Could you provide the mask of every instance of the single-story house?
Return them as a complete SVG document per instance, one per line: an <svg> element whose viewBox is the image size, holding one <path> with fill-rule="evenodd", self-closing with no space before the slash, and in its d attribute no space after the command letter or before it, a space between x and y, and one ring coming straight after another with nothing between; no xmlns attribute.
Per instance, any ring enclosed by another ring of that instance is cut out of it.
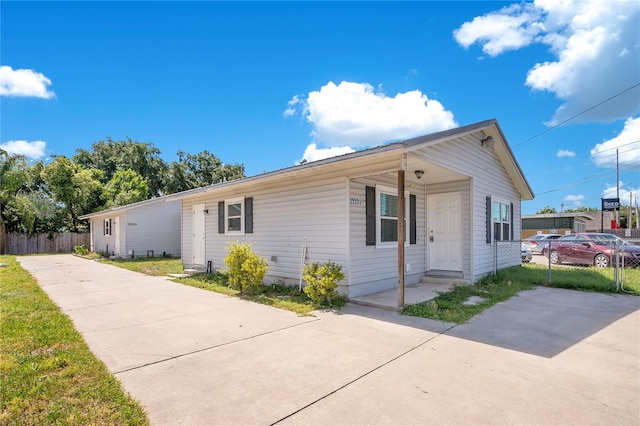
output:
<svg viewBox="0 0 640 426"><path fill-rule="evenodd" d="M533 194L496 120L492 119L482 122L378 147L170 195L168 199L176 198L182 201L182 260L185 268L201 270L223 268L228 244L234 241L251 243L253 251L268 260L269 268L265 283L299 284L303 263L332 261L342 266L346 277L339 285L339 291L350 298L420 282L426 276L449 277L459 282L472 283L492 272L497 265L503 267L520 264L521 200L531 200ZM494 241L504 245L495 251Z"/></svg>
<svg viewBox="0 0 640 426"><path fill-rule="evenodd" d="M181 200L169 199L164 196L81 216L78 219L85 219L90 221L91 244L90 251L106 253L116 257L141 257L168 256L179 257L181 253Z"/></svg>
<svg viewBox="0 0 640 426"><path fill-rule="evenodd" d="M587 224L596 221L592 215L581 212L573 212L571 213L553 213L526 215L522 215L522 238L524 239L540 233L546 233L567 234L583 232L587 232Z"/></svg>

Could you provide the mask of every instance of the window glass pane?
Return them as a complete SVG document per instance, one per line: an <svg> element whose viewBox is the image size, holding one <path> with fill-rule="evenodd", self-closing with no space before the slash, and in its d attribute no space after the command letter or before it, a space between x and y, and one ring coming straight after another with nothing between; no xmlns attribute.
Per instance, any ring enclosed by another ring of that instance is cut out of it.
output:
<svg viewBox="0 0 640 426"><path fill-rule="evenodd" d="M397 219L381 219L381 242L397 242Z"/></svg>
<svg viewBox="0 0 640 426"><path fill-rule="evenodd" d="M501 224L499 223L494 223L494 240L497 241L502 241L501 234Z"/></svg>
<svg viewBox="0 0 640 426"><path fill-rule="evenodd" d="M380 195L380 216L393 217L397 217L397 196L392 195L388 194L382 193Z"/></svg>
<svg viewBox="0 0 640 426"><path fill-rule="evenodd" d="M228 230L231 231L241 231L241 218L229 218L228 221Z"/></svg>
<svg viewBox="0 0 640 426"><path fill-rule="evenodd" d="M496 202L493 202L492 213L493 221L495 222L500 221L501 214L500 213L500 203Z"/></svg>
<svg viewBox="0 0 640 426"><path fill-rule="evenodd" d="M503 240L505 241L509 240L510 236L510 226L508 223L504 223L503 226L503 234L502 232Z"/></svg>
<svg viewBox="0 0 640 426"><path fill-rule="evenodd" d="M239 203L235 204L229 204L228 207L228 216L231 217L237 216L241 216L241 204Z"/></svg>
<svg viewBox="0 0 640 426"><path fill-rule="evenodd" d="M505 222L509 222L510 220L509 209L509 205L504 204L501 206L502 216L502 221Z"/></svg>

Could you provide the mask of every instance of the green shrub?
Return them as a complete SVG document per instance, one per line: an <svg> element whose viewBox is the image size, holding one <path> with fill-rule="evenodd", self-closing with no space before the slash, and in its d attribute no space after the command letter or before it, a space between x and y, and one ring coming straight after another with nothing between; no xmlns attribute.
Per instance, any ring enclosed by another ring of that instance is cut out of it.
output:
<svg viewBox="0 0 640 426"><path fill-rule="evenodd" d="M346 277L342 272L342 267L331 261L323 263L315 262L309 265L304 265L303 270L303 279L306 283L304 290L305 294L315 303L323 305L324 304L331 306L332 301L339 298L337 291L337 283Z"/></svg>
<svg viewBox="0 0 640 426"><path fill-rule="evenodd" d="M74 246L74 252L79 255L87 255L89 254L89 250L83 245L76 245L78 246Z"/></svg>
<svg viewBox="0 0 640 426"><path fill-rule="evenodd" d="M264 277L268 269L268 264L266 260L253 252L250 244L246 243L241 244L237 242L231 242L227 248L228 254L223 261L227 267L226 271L230 287L239 291L244 294L254 294L259 292Z"/></svg>

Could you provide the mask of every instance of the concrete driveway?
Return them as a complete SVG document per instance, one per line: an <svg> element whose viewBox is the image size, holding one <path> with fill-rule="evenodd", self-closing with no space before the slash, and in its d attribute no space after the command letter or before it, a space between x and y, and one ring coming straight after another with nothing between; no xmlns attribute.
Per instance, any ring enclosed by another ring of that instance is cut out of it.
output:
<svg viewBox="0 0 640 426"><path fill-rule="evenodd" d="M341 312L318 312L308 317L177 284L160 277L150 277L69 255L18 257L23 267L30 271L49 295L73 321L93 351L134 397L141 401L154 425L285 424L476 424L640 424L640 297L594 294L541 287L501 303L461 326L405 316L375 308L351 305Z"/></svg>

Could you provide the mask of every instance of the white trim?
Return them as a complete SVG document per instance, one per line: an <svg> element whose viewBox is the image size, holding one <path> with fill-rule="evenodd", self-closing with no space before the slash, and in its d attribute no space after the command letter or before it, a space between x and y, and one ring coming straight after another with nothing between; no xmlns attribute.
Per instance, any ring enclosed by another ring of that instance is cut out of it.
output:
<svg viewBox="0 0 640 426"><path fill-rule="evenodd" d="M511 209L511 202L504 199L491 196L491 241L511 241L512 228L514 225L511 221L512 212L508 212L509 234L506 240L502 234L500 240L496 240L495 235L495 223L500 223L504 225L505 222L501 220L497 222L494 219L494 203L499 203L499 204L507 206L508 209Z"/></svg>
<svg viewBox="0 0 640 426"><path fill-rule="evenodd" d="M234 198L225 200L225 235L245 235L245 218L244 220L245 212L244 197L238 197ZM235 204L240 204L240 212L239 216L229 216L228 206ZM240 218L240 230L229 230L229 220L232 218Z"/></svg>
<svg viewBox="0 0 640 426"><path fill-rule="evenodd" d="M376 218L376 248L385 249L390 249L399 247L397 241L381 242L381 225L380 206L381 194L383 193L397 197L397 188L376 184L375 189L376 200L375 204ZM410 208L409 191L405 190L404 194L405 206L405 247L409 247L410 239L409 218L407 214Z"/></svg>

